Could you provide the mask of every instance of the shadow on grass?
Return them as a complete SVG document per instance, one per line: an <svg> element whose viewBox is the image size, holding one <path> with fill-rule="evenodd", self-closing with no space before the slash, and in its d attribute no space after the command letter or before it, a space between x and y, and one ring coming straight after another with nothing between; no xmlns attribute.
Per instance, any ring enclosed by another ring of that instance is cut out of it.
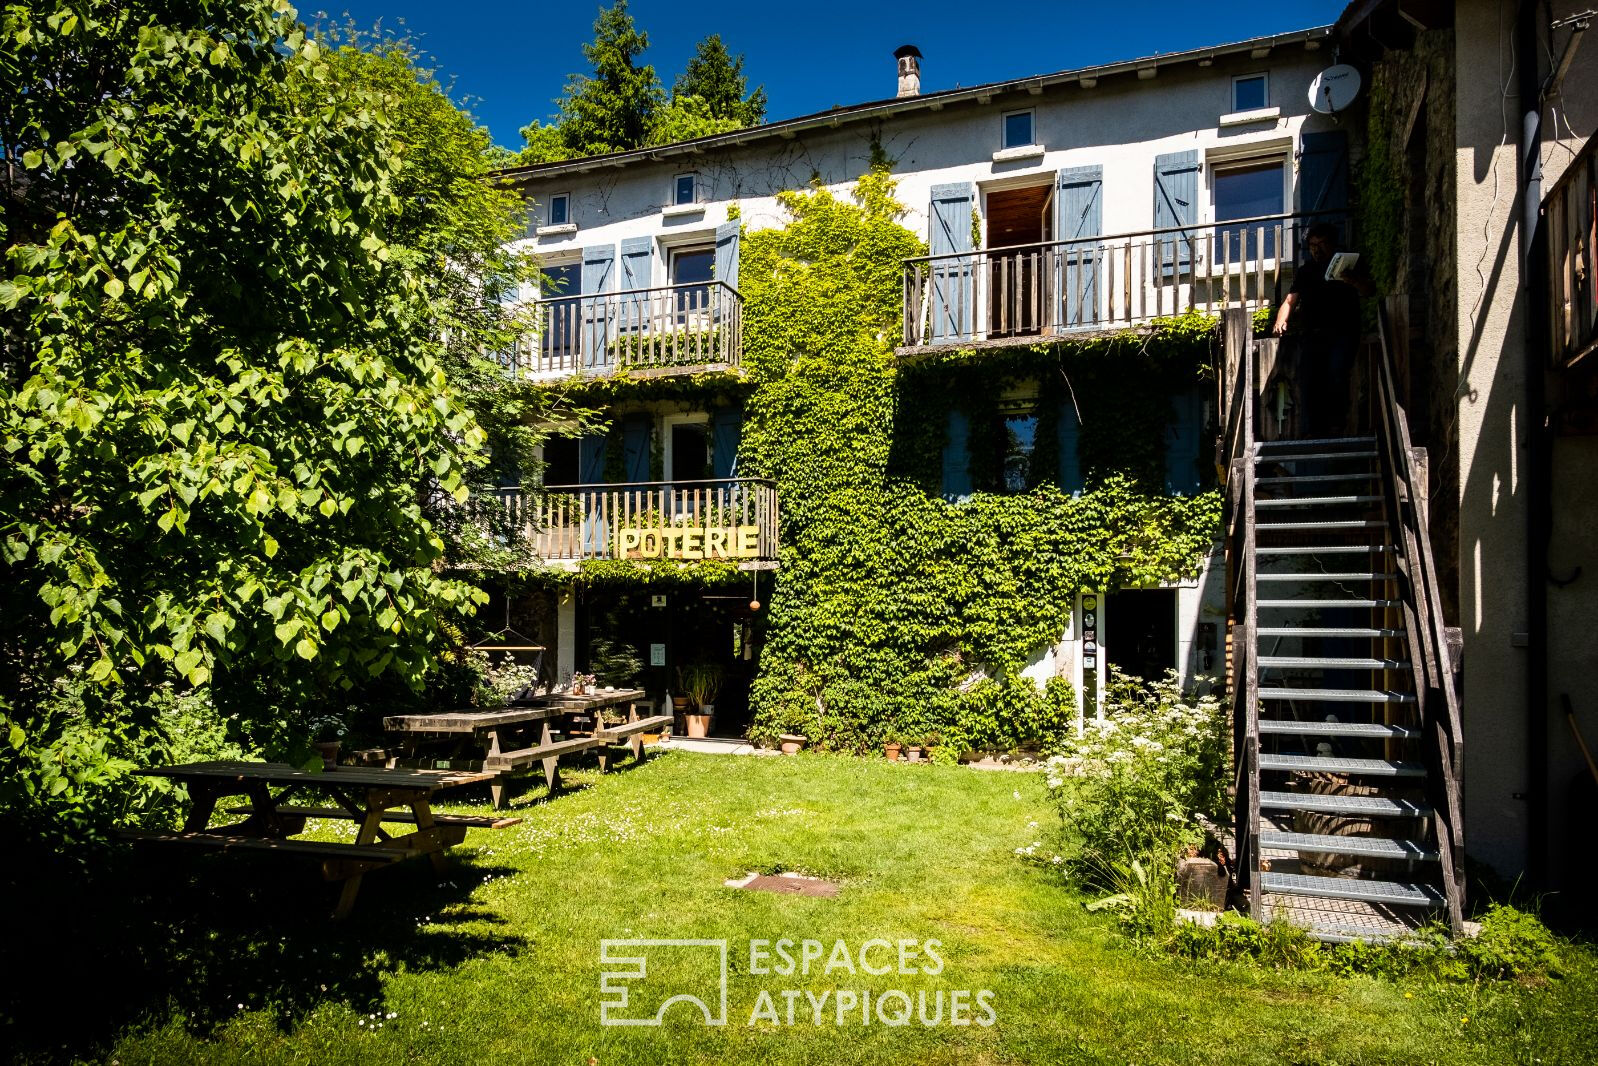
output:
<svg viewBox="0 0 1598 1066"><path fill-rule="evenodd" d="M202 1035L245 1010L268 1011L285 1030L323 1003L338 1003L367 1014L381 1008L386 973L448 969L486 953L516 954L528 946L523 939L491 928L502 920L488 911L462 906L478 883L509 869L454 860L441 877L425 862L408 862L365 877L352 916L337 924L329 919L339 886L322 880L314 864L285 863L274 856L193 854L121 849L103 855L88 878L42 864L24 884L3 889L21 900L0 900L9 919L0 967L0 1062L90 1057L126 1028L176 1015Z"/></svg>

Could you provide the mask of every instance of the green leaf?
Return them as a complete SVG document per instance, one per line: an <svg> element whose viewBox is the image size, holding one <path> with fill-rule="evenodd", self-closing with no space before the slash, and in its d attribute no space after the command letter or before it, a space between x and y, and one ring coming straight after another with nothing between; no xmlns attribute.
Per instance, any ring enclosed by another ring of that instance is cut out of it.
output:
<svg viewBox="0 0 1598 1066"><path fill-rule="evenodd" d="M277 553L279 546L277 541L269 535L264 537L262 546L265 554L268 558L274 557Z"/></svg>
<svg viewBox="0 0 1598 1066"><path fill-rule="evenodd" d="M120 299L124 291L124 283L116 278L112 278L104 284L103 288L105 292L111 299L116 300Z"/></svg>
<svg viewBox="0 0 1598 1066"><path fill-rule="evenodd" d="M302 658L309 660L314 659L318 652L318 648L315 642L307 638L302 638L295 646L296 653Z"/></svg>
<svg viewBox="0 0 1598 1066"><path fill-rule="evenodd" d="M302 620L298 618L293 618L275 626L275 634L280 643L286 644L290 642L303 626Z"/></svg>
<svg viewBox="0 0 1598 1066"><path fill-rule="evenodd" d="M337 505L332 498L324 498L319 505L318 509L323 516L330 517L337 512Z"/></svg>
<svg viewBox="0 0 1598 1066"><path fill-rule="evenodd" d="M323 628L330 632L333 631L342 620L341 614L336 610L330 609L322 614L321 621Z"/></svg>
<svg viewBox="0 0 1598 1066"><path fill-rule="evenodd" d="M34 149L23 152L22 158L23 164L26 169L36 169L43 163L43 154L40 150Z"/></svg>

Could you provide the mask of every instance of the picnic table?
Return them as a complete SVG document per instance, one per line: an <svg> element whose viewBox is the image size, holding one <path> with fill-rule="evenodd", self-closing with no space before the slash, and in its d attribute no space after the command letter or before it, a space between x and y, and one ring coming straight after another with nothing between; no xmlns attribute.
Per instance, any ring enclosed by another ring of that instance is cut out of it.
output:
<svg viewBox="0 0 1598 1066"><path fill-rule="evenodd" d="M423 741L452 740L482 748L481 771L491 777L490 791L495 809L501 809L507 800L510 780L540 767L551 794L559 788L559 762L561 757L595 749L602 773L610 767L609 747L626 744L640 760L644 754L642 733L669 730L672 716L640 714L640 707L648 695L640 689L619 689L582 694L550 693L502 709L488 710L465 709L425 714L386 716L383 727L407 744L413 756ZM601 715L605 709L626 704L627 721L605 726ZM559 740L551 723L565 719ZM398 765L398 758L388 760L391 766Z"/></svg>
<svg viewBox="0 0 1598 1066"><path fill-rule="evenodd" d="M144 769L136 773L179 781L188 787L192 805L180 832L122 830L122 837L147 843L174 844L312 857L320 860L325 879L344 882L333 917L340 920L351 911L364 873L411 858L428 857L437 872L444 872L446 848L462 842L469 827L504 828L520 820L432 813L431 800L442 790L489 780L489 774L342 766L315 773L285 764L242 761L212 761ZM348 819L359 825L354 843L288 839L304 831L306 818ZM221 798L246 796L248 806L229 808L228 813L245 814L244 820L212 828L209 823ZM413 824L413 832L393 836L383 824ZM291 803L309 793L324 802L312 805Z"/></svg>

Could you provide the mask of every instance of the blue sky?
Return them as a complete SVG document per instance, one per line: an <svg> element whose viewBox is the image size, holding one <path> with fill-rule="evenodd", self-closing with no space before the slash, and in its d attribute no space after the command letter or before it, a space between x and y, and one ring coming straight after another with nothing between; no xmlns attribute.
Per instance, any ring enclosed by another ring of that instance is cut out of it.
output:
<svg viewBox="0 0 1598 1066"><path fill-rule="evenodd" d="M769 97L768 121L892 96L895 88L894 48L913 43L923 52L923 91L934 91L1233 41L1333 22L1344 5L1340 0L1280 0L1276 2L1140 3L1085 4L1078 0L987 5L931 0L916 4L729 2L725 0L633 0L629 10L651 41L647 55L668 88L702 37L719 32L734 53L744 52L751 84L764 83ZM429 52L446 82L503 146L520 147L519 128L531 119L549 117L568 73L587 70L579 46L590 39L598 2L358 0L323 8L301 0L300 13L309 21L321 10L364 26L404 27Z"/></svg>

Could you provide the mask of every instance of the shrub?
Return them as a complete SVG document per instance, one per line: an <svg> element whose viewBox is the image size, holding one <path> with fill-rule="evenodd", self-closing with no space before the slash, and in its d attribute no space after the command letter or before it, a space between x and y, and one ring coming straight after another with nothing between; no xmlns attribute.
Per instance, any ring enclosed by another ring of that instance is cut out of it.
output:
<svg viewBox="0 0 1598 1066"><path fill-rule="evenodd" d="M1068 735L1059 753L1046 761L1048 791L1062 816L1060 850L1068 872L1087 884L1109 888L1115 880L1113 872L1135 860L1151 870L1168 871L1180 849L1203 841L1203 819L1223 821L1230 752L1224 713L1217 698L1183 693L1173 674L1162 681L1144 684L1115 677L1104 718L1088 722L1080 735Z"/></svg>
<svg viewBox="0 0 1598 1066"><path fill-rule="evenodd" d="M1559 975L1560 969L1558 946L1554 937L1536 916L1507 905L1493 903L1482 917L1480 935L1460 940L1458 947L1461 957L1474 976L1493 978L1514 978Z"/></svg>

